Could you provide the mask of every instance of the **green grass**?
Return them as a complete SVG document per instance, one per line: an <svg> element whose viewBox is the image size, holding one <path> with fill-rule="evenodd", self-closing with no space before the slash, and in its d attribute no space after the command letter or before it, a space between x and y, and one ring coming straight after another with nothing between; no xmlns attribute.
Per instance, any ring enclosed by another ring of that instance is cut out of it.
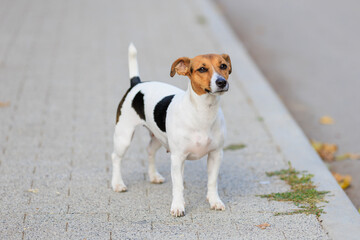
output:
<svg viewBox="0 0 360 240"><path fill-rule="evenodd" d="M289 162L289 168L283 170L271 172L266 172L267 176L278 176L282 180L286 181L291 187L291 191L287 192L279 193L275 193L260 195L259 196L263 198L268 198L269 200L282 201L289 201L293 203L300 208L296 210L289 212L278 212L274 215L287 215L304 213L307 214L314 214L319 217L323 212L323 206L318 206L316 205L323 202L327 202L324 198L328 191L318 191L315 186L311 180L314 175L304 172L300 172L295 170Z"/></svg>
<svg viewBox="0 0 360 240"><path fill-rule="evenodd" d="M197 18L197 22L201 25L206 25L207 24L207 20L205 16L201 15L199 15L195 18Z"/></svg>
<svg viewBox="0 0 360 240"><path fill-rule="evenodd" d="M236 150L245 148L247 146L244 144L233 144L226 146L224 149L224 151L231 150Z"/></svg>

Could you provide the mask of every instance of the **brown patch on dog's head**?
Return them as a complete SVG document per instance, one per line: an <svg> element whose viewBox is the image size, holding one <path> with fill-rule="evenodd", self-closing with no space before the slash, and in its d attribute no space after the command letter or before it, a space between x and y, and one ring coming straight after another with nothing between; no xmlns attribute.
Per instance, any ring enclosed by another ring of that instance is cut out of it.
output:
<svg viewBox="0 0 360 240"><path fill-rule="evenodd" d="M172 77L177 73L180 75L188 76L190 79L192 88L196 94L200 95L205 94L211 91L211 80L214 73L215 72L227 80L232 70L230 57L226 54L219 55L217 54L208 54L206 55L200 55L195 57L191 59L184 57L177 59L172 65L170 75Z"/></svg>
<svg viewBox="0 0 360 240"><path fill-rule="evenodd" d="M188 76L189 72L190 59L186 57L183 57L178 59L172 64L171 68L170 75L172 78L175 74L176 73L180 75Z"/></svg>
<svg viewBox="0 0 360 240"><path fill-rule="evenodd" d="M221 55L223 59L227 62L228 68L228 74L230 75L232 71L231 59L230 58L228 54L223 54Z"/></svg>

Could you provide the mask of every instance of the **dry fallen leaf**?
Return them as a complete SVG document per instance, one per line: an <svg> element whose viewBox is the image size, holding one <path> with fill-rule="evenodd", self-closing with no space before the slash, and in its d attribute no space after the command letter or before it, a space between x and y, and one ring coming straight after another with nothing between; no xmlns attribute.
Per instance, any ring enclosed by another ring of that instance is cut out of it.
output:
<svg viewBox="0 0 360 240"><path fill-rule="evenodd" d="M328 161L329 162L334 160L334 156L337 150L338 149L336 144L332 144L324 143L322 148L319 153L321 157L324 161Z"/></svg>
<svg viewBox="0 0 360 240"><path fill-rule="evenodd" d="M333 175L336 180L343 190L344 189L345 189L349 187L351 183L352 179L353 178L349 175L342 175L338 173L334 172L332 172Z"/></svg>
<svg viewBox="0 0 360 240"><path fill-rule="evenodd" d="M346 154L339 155L335 157L335 160L338 161L342 161L348 159L349 159L350 155L349 157L349 153L344 153Z"/></svg>
<svg viewBox="0 0 360 240"><path fill-rule="evenodd" d="M349 158L352 160L360 160L360 154L349 153Z"/></svg>
<svg viewBox="0 0 360 240"><path fill-rule="evenodd" d="M334 160L335 158L335 154L338 149L337 144L323 143L315 141L311 141L311 143L313 147L324 161L330 162Z"/></svg>
<svg viewBox="0 0 360 240"><path fill-rule="evenodd" d="M343 176L335 172L332 172L333 177L334 177L337 182L341 182L343 180Z"/></svg>
<svg viewBox="0 0 360 240"><path fill-rule="evenodd" d="M334 122L333 118L332 118L329 116L322 116L319 121L321 124L325 125L329 125L334 124Z"/></svg>
<svg viewBox="0 0 360 240"><path fill-rule="evenodd" d="M340 185L342 189L345 189L349 187L351 183L352 179L353 178L349 175L346 175L343 181Z"/></svg>
<svg viewBox="0 0 360 240"><path fill-rule="evenodd" d="M256 225L256 226L262 229L265 229L271 225L267 223L262 223L264 224Z"/></svg>
<svg viewBox="0 0 360 240"><path fill-rule="evenodd" d="M28 192L37 193L39 192L39 189L28 189Z"/></svg>
<svg viewBox="0 0 360 240"><path fill-rule="evenodd" d="M312 140L311 139L311 144L314 149L318 152L319 152L323 145L323 143Z"/></svg>
<svg viewBox="0 0 360 240"><path fill-rule="evenodd" d="M345 153L345 154L337 156L335 158L336 161L340 161L348 159L353 160L360 160L360 154L350 153Z"/></svg>
<svg viewBox="0 0 360 240"><path fill-rule="evenodd" d="M9 101L5 102L1 102L0 100L0 107L6 107L10 106L10 102Z"/></svg>

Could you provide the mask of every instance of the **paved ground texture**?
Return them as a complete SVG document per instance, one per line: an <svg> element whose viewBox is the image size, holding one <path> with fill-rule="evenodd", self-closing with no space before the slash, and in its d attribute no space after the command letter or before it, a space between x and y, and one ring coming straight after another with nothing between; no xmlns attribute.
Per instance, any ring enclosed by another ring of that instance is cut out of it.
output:
<svg viewBox="0 0 360 240"><path fill-rule="evenodd" d="M169 156L163 149L157 155L159 171L167 178L163 185L149 184L147 173L147 158L145 148L150 139L145 129L139 128L123 164L123 176L128 188L127 193L115 193L110 189L112 140L117 104L129 86L127 59L127 47L130 41L134 41L138 49L140 72L143 80L158 80L172 83L185 89L188 81L183 77L169 78L169 72L172 61L181 56L194 56L201 53L222 52L222 41L213 39L206 18L200 13L199 1L141 1L81 1L9 0L0 2L0 96L2 102L10 101L10 106L0 108L0 239L170 239L175 238L198 239L325 239L329 238L320 221L312 215L273 216L274 212L294 209L293 204L267 201L255 195L290 189L282 181L267 177L264 172L287 168L287 161L272 137L244 89L235 69L230 81L230 90L221 101L227 122L228 136L227 143L245 143L247 148L225 153L219 181L220 194L227 207L225 212L211 211L205 199L206 189L206 176L205 159L187 162L185 168L186 217L174 218L169 213L171 198L170 165ZM263 231L254 225L269 223L270 227Z"/></svg>

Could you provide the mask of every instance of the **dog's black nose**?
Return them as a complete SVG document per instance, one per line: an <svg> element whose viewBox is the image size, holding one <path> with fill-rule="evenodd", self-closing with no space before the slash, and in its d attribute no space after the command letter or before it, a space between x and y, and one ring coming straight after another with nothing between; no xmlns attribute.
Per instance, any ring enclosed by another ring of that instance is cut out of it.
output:
<svg viewBox="0 0 360 240"><path fill-rule="evenodd" d="M224 88L227 84L227 81L223 78L219 78L215 81L216 85L220 88Z"/></svg>

